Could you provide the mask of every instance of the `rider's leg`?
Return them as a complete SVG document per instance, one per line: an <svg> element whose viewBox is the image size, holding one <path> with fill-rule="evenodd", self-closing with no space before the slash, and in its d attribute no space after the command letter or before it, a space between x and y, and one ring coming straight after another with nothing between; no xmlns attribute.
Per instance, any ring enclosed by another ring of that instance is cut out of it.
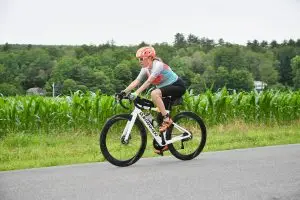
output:
<svg viewBox="0 0 300 200"><path fill-rule="evenodd" d="M163 103L162 97L165 97L170 96L173 98L178 98L182 96L185 93L186 89L183 82L181 78L178 78L177 81L172 84L158 89L158 88L156 89L151 92L151 96L152 100L156 106L157 106L160 111L162 115L162 116L166 116L167 114L164 102Z"/></svg>
<svg viewBox="0 0 300 200"><path fill-rule="evenodd" d="M151 96L152 100L154 103L158 108L162 115L163 116L167 115L167 111L166 111L164 103L162 99L162 94L160 89L156 89L151 92Z"/></svg>
<svg viewBox="0 0 300 200"><path fill-rule="evenodd" d="M162 122L160 126L160 132L164 132L162 131L162 125L166 123L166 116L168 116L168 114L165 108L165 105L162 99L162 94L160 89L156 89L151 92L151 96L152 100L154 103L158 108L160 112L159 115L160 113L163 117ZM168 150L168 146L167 145L162 148L164 149L158 150L154 150L155 153L162 155L162 152ZM168 121L170 125L172 124L172 120L168 117L169 120Z"/></svg>
<svg viewBox="0 0 300 200"><path fill-rule="evenodd" d="M162 99L162 93L160 89L156 89L151 92L151 97L155 105L157 106L161 113L163 117L163 121L159 129L160 132L164 132L173 122L166 110L165 107L164 103Z"/></svg>
<svg viewBox="0 0 300 200"><path fill-rule="evenodd" d="M161 114L163 119L159 129L160 132L164 132L173 122L171 118L169 116L167 112L165 107L165 103L163 102L162 97L165 97L170 96L173 98L178 98L182 96L185 92L186 90L182 80L180 79L179 78L176 82L171 85L166 86L159 89L156 89L151 92L151 94L152 100L161 112ZM162 155L161 153L166 150L168 150L168 146L166 146L160 151L154 151L157 153Z"/></svg>
<svg viewBox="0 0 300 200"><path fill-rule="evenodd" d="M160 89L156 89L151 92L151 96L152 100L154 103L158 108L160 112L159 115L161 116L161 120L158 121L160 125L160 129L159 127L160 132L164 132L173 122L170 118L168 112L166 110L165 104L163 100L162 99L162 93Z"/></svg>

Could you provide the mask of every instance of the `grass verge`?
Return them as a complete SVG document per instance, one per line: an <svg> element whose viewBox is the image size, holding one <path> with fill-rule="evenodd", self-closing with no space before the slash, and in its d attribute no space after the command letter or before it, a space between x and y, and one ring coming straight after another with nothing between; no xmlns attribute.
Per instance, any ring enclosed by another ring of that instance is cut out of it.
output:
<svg viewBox="0 0 300 200"><path fill-rule="evenodd" d="M82 132L73 132L42 134L9 133L6 137L0 139L0 171L52 166L80 163L95 162L102 162L104 159L99 150L99 137L98 133L86 133ZM300 143L300 121L296 121L288 125L274 125L252 124L246 124L242 122L236 122L231 124L208 127L208 137L204 152L234 149L286 144L291 144ZM148 144L143 157L151 157L158 156L153 153L152 138L148 133Z"/></svg>

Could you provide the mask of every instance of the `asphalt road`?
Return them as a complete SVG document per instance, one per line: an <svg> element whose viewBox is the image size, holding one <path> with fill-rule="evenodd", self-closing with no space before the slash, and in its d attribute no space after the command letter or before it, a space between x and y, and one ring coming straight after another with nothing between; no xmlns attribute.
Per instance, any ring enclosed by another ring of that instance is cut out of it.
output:
<svg viewBox="0 0 300 200"><path fill-rule="evenodd" d="M37 199L46 200L50 199L71 200L81 199L85 200L92 199L103 200L116 199L127 200L139 199L159 200L163 199L180 200L192 199L211 200L225 199L232 200L257 200L261 199L272 200L300 200L300 144L266 147L249 149L235 150L200 154L197 158L191 161L180 161L173 157L166 157L142 159L132 166L124 168L116 167L108 163L96 163L23 170L0 172L0 200L33 200Z"/></svg>

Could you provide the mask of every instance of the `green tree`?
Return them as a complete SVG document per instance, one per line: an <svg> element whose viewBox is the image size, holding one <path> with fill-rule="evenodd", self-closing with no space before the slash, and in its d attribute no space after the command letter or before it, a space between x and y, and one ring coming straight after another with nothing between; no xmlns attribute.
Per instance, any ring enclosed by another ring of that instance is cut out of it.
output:
<svg viewBox="0 0 300 200"><path fill-rule="evenodd" d="M273 85L277 83L278 79L278 72L279 71L275 70L274 65L271 60L265 60L265 62L261 63L259 67L260 77L261 77L260 80L268 84L269 85Z"/></svg>
<svg viewBox="0 0 300 200"><path fill-rule="evenodd" d="M241 48L237 45L230 47L226 46L218 47L211 52L213 54L214 58L214 66L217 67L222 66L227 68L229 72L233 69L241 69L245 68L246 63L242 53Z"/></svg>
<svg viewBox="0 0 300 200"><path fill-rule="evenodd" d="M83 58L84 57L88 55L88 51L87 53L83 47L78 47L76 48L75 49L75 55L77 59Z"/></svg>
<svg viewBox="0 0 300 200"><path fill-rule="evenodd" d="M51 76L51 82L60 83L61 83L66 79L71 77L72 71L74 67L78 65L78 63L79 63L77 59L73 57L64 57L58 61L53 67L53 68Z"/></svg>
<svg viewBox="0 0 300 200"><path fill-rule="evenodd" d="M79 64L83 66L85 66L92 69L96 68L96 67L101 65L101 61L99 57L95 56L86 56L84 57L79 60Z"/></svg>
<svg viewBox="0 0 300 200"><path fill-rule="evenodd" d="M21 52L17 59L18 65L18 70L19 72L17 76L20 81L23 88L23 89L27 90L28 88L35 87L44 87L51 74L51 70L54 64L54 62L51 58L46 50L42 48L35 48L31 47L30 49L25 50Z"/></svg>
<svg viewBox="0 0 300 200"><path fill-rule="evenodd" d="M254 52L250 50L246 50L244 53L245 65L247 70L252 73L254 79L257 80L261 80L260 66L263 61L262 62L262 58L261 53Z"/></svg>
<svg viewBox="0 0 300 200"><path fill-rule="evenodd" d="M63 52L62 48L55 46L51 46L47 48L46 49L50 57L54 60L56 60L60 58L64 55L64 50Z"/></svg>
<svg viewBox="0 0 300 200"><path fill-rule="evenodd" d="M102 66L106 66L115 67L118 63L117 59L115 58L113 49L106 49L101 53L100 57L101 63Z"/></svg>
<svg viewBox="0 0 300 200"><path fill-rule="evenodd" d="M295 46L296 44L296 47L300 48L300 39L297 39Z"/></svg>
<svg viewBox="0 0 300 200"><path fill-rule="evenodd" d="M189 87L191 83L191 79L194 75L192 71L192 60L190 57L186 57L187 56L183 57L176 57L171 61L170 65L172 66L172 70L181 77L187 86Z"/></svg>
<svg viewBox="0 0 300 200"><path fill-rule="evenodd" d="M218 45L221 46L223 46L225 43L223 38L220 38L218 41Z"/></svg>
<svg viewBox="0 0 300 200"><path fill-rule="evenodd" d="M207 38L204 37L200 39L199 43L203 51L206 53L213 49L215 46L214 40Z"/></svg>
<svg viewBox="0 0 300 200"><path fill-rule="evenodd" d="M69 92L74 92L78 90L77 84L76 81L75 81L72 79L66 79L63 83L63 94L69 95L71 93Z"/></svg>
<svg viewBox="0 0 300 200"><path fill-rule="evenodd" d="M124 64L120 64L118 65L117 65L114 71L115 77L116 90L119 91L120 91L126 88L127 84L128 86L132 80L132 76L131 72L130 67Z"/></svg>
<svg viewBox="0 0 300 200"><path fill-rule="evenodd" d="M6 96L14 96L20 93L20 92L15 85L7 83L0 83L0 97L1 95Z"/></svg>
<svg viewBox="0 0 300 200"><path fill-rule="evenodd" d="M7 52L11 49L11 45L7 43L5 43L5 45L3 47L3 51Z"/></svg>
<svg viewBox="0 0 300 200"><path fill-rule="evenodd" d="M203 74L203 78L205 83L206 88L214 89L215 87L216 73L214 67L210 66L208 66Z"/></svg>
<svg viewBox="0 0 300 200"><path fill-rule="evenodd" d="M176 49L170 45L166 43L162 43L160 44L154 45L155 50L156 48L156 53L158 57L160 57L163 61L164 62L168 64L172 59L174 56L176 52Z"/></svg>
<svg viewBox="0 0 300 200"><path fill-rule="evenodd" d="M230 80L230 75L227 69L227 68L221 66L220 68L219 66L216 72L215 83L215 89L223 88L224 86L228 85L228 84Z"/></svg>
<svg viewBox="0 0 300 200"><path fill-rule="evenodd" d="M204 91L205 91L205 81L203 77L199 74L195 74L195 75L191 80L191 85L189 89L193 89L196 94L201 92Z"/></svg>
<svg viewBox="0 0 300 200"><path fill-rule="evenodd" d="M252 51L257 52L262 52L263 50L262 46L266 43L261 44L263 45L261 46L258 41L259 40L253 40L252 42L250 41L247 42L247 47L251 49Z"/></svg>
<svg viewBox="0 0 300 200"><path fill-rule="evenodd" d="M260 43L260 46L263 48L267 48L268 46L268 42L264 40Z"/></svg>
<svg viewBox="0 0 300 200"><path fill-rule="evenodd" d="M19 55L9 52L0 52L0 63L2 66L1 74L0 79L0 83L5 83L3 82L10 83L15 83L15 77L19 76L22 73L21 68L21 64L19 61ZM19 82L16 84L20 84Z"/></svg>
<svg viewBox="0 0 300 200"><path fill-rule="evenodd" d="M295 49L292 47L288 46L285 46L281 47L276 51L277 57L280 63L279 68L279 82L283 84L284 85L293 86L293 77L291 63L291 59L296 55L295 53Z"/></svg>
<svg viewBox="0 0 300 200"><path fill-rule="evenodd" d="M182 33L178 33L175 35L174 46L177 48L182 48L186 46L187 44L187 42L183 34Z"/></svg>
<svg viewBox="0 0 300 200"><path fill-rule="evenodd" d="M296 56L292 59L291 63L294 76L293 79L294 83L294 87L297 89L299 89L300 87L300 56L298 56L300 55Z"/></svg>
<svg viewBox="0 0 300 200"><path fill-rule="evenodd" d="M232 70L229 83L228 86L228 88L240 90L249 91L253 89L254 85L254 81L252 75L246 70L239 70L235 69L233 70Z"/></svg>
<svg viewBox="0 0 300 200"><path fill-rule="evenodd" d="M113 94L115 90L114 80L111 80L104 72L100 71L95 71L93 75L94 75L94 85L91 89L94 91L100 89L102 93L107 94Z"/></svg>
<svg viewBox="0 0 300 200"><path fill-rule="evenodd" d="M279 46L276 40L272 40L274 41L271 41L270 46L272 48L277 48Z"/></svg>
<svg viewBox="0 0 300 200"><path fill-rule="evenodd" d="M192 71L196 73L203 74L207 66L206 59L207 56L206 55L204 52L198 52L200 51L196 52L192 55L192 62L191 67Z"/></svg>
<svg viewBox="0 0 300 200"><path fill-rule="evenodd" d="M191 45L194 44L199 44L199 42L200 42L198 37L192 34L189 34L187 38L187 44Z"/></svg>

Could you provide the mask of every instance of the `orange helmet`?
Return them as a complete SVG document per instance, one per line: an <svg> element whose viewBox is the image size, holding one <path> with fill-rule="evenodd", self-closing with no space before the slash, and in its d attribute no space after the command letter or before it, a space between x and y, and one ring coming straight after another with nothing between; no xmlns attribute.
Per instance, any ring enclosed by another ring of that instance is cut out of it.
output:
<svg viewBox="0 0 300 200"><path fill-rule="evenodd" d="M156 53L154 48L150 46L145 46L147 47L143 47L137 50L136 55L137 58L151 57L155 58L156 57Z"/></svg>

